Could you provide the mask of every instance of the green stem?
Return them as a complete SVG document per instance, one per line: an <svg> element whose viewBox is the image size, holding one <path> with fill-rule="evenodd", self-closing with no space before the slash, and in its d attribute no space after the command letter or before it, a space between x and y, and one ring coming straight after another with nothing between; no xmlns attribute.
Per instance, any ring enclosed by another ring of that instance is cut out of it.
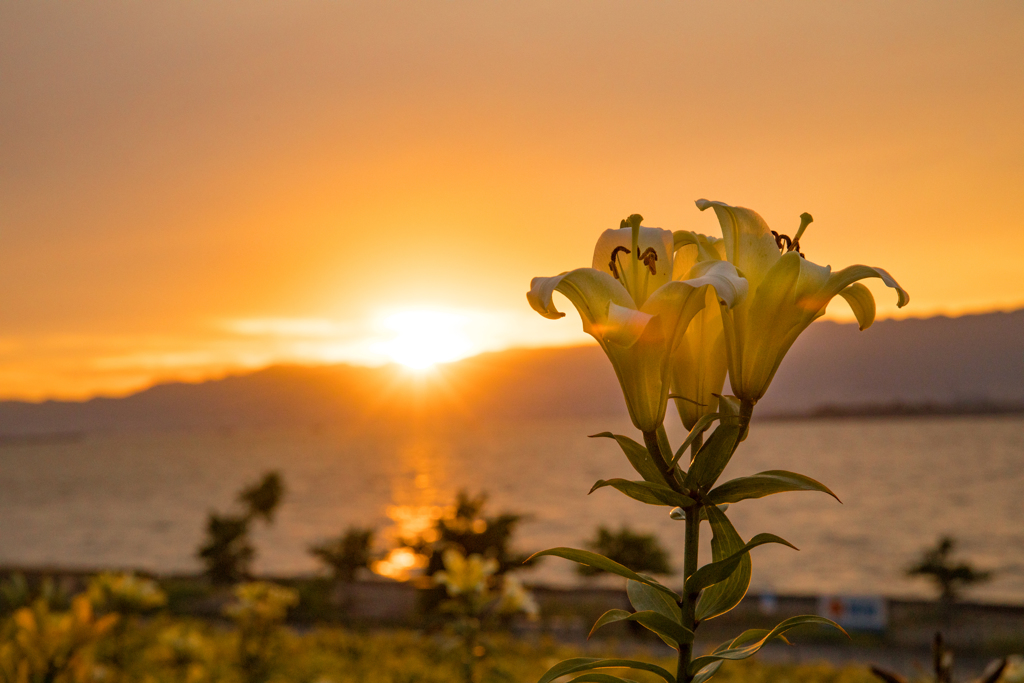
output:
<svg viewBox="0 0 1024 683"><path fill-rule="evenodd" d="M700 505L686 507L684 547L684 581L697 571L699 550ZM697 626L695 616L695 610L698 594L684 592L679 603L682 616L682 625L695 633ZM687 671L693 656L693 642L680 645L677 664L677 683L689 683L693 678ZM691 459L699 449L701 438L692 443Z"/></svg>
<svg viewBox="0 0 1024 683"><path fill-rule="evenodd" d="M664 434L664 427L660 425L657 431L643 432L644 442L654 462L666 484L677 492L686 494L681 477L677 466L668 466L672 455L671 448L663 447L663 443L667 444L667 438Z"/></svg>
<svg viewBox="0 0 1024 683"><path fill-rule="evenodd" d="M671 458L671 449L667 447L667 438L664 434L664 427L659 427L658 431L644 433L644 441L667 485L678 492L685 493L678 467L669 467L666 455ZM684 567L684 581L696 571L698 566L700 510L699 504L685 508ZM677 683L688 683L694 678L686 673L693 656L693 643L681 644L678 652ZM695 617L695 606L697 595L684 592L679 603L682 616L682 625L693 632L696 628ZM700 449L702 439L697 439L691 446L693 456Z"/></svg>

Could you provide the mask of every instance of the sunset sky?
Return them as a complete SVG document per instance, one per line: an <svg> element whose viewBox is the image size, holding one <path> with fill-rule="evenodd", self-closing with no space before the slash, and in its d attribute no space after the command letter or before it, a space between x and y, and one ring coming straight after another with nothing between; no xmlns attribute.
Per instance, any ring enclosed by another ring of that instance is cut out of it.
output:
<svg viewBox="0 0 1024 683"><path fill-rule="evenodd" d="M524 297L530 278L589 264L596 235L632 212L643 213L647 225L714 233L718 223L693 205L701 197L753 207L777 230L792 233L805 210L816 218L801 243L809 259L836 268L860 262L887 268L911 294L911 305L897 314L893 292L875 286L880 317L955 314L1024 307L1024 4L1017 2L635 2L573 1L297 2L6 3L0 15L0 397L32 398L118 395L167 378L196 379L279 361L376 363L404 359L414 366L423 348L440 360L512 346L586 342L575 314L555 323L530 312ZM850 318L838 300L829 315Z"/></svg>

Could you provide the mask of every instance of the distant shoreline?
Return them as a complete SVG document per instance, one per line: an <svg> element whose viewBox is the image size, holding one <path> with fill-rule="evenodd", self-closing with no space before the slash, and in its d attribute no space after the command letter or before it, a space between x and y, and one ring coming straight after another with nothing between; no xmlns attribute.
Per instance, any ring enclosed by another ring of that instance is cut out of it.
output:
<svg viewBox="0 0 1024 683"><path fill-rule="evenodd" d="M845 406L839 405L826 405L810 411L789 413L771 413L757 416L757 419L765 421L794 421L828 419L889 418L978 416L1024 415L1024 403L971 402L947 404L937 403L911 403L894 402L890 403Z"/></svg>

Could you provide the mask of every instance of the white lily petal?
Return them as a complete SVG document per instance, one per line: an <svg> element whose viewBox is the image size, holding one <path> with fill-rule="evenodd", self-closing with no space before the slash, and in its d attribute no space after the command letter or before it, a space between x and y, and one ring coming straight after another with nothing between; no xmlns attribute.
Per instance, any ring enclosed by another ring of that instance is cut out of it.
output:
<svg viewBox="0 0 1024 683"><path fill-rule="evenodd" d="M756 402L763 396L788 345L782 349L794 328L801 332L816 316L818 310L811 311L797 304L803 259L795 252L789 252L774 265L755 292L745 313L745 331L757 331L754 335L746 334L742 341L739 368L730 362L730 380L734 393L741 398Z"/></svg>
<svg viewBox="0 0 1024 683"><path fill-rule="evenodd" d="M897 305L901 308L909 303L909 295L895 280L888 272L883 269L861 265L855 265L843 269L832 274L822 292L821 297L829 300L852 283L863 279L875 277L880 279L889 287L896 290L898 295Z"/></svg>
<svg viewBox="0 0 1024 683"><path fill-rule="evenodd" d="M854 283L839 292L839 296L843 297L851 307L858 321L860 331L862 331L868 328L873 322L875 317L876 307L873 295L867 287L859 283Z"/></svg>
<svg viewBox="0 0 1024 683"><path fill-rule="evenodd" d="M620 347L626 348L630 347L637 342L643 334L653 316L635 309L618 305L610 302L606 321L600 328L601 337L606 341L615 344Z"/></svg>
<svg viewBox="0 0 1024 683"><path fill-rule="evenodd" d="M716 292L709 287L706 291L706 305L690 322L682 339L673 352L671 357L673 378L672 392L684 398L676 400L676 406L681 419L687 430L692 429L699 419L704 415L716 412L727 371L727 357L721 311L719 309Z"/></svg>
<svg viewBox="0 0 1024 683"><path fill-rule="evenodd" d="M555 308L553 301L553 291L559 291L571 301L580 313L585 331L596 336L594 326L603 326L607 318L609 302L613 302L626 307L633 307L632 301L628 293L621 284L608 274L589 268L580 268L558 276L534 278L531 282L531 289L527 296L530 305L538 312L547 318L556 319L564 315Z"/></svg>
<svg viewBox="0 0 1024 683"><path fill-rule="evenodd" d="M769 270L780 259L780 252L771 231L763 219L754 211L741 207L736 207L720 202L702 199L695 202L701 211L713 208L719 220L723 235L727 258L750 282L752 288L756 289Z"/></svg>
<svg viewBox="0 0 1024 683"><path fill-rule="evenodd" d="M531 287L527 295L528 301L532 308L546 318L551 319L558 319L566 315L556 309L553 302L553 294L557 286L567 273L563 273L557 276L547 277L536 277L531 280Z"/></svg>
<svg viewBox="0 0 1024 683"><path fill-rule="evenodd" d="M681 281L695 287L709 285L714 288L720 301L730 308L736 305L747 296L749 288L748 280L740 276L735 266L727 261L716 261L701 261L695 264L687 274L687 279Z"/></svg>
<svg viewBox="0 0 1024 683"><path fill-rule="evenodd" d="M658 228L639 227L638 244L639 256L647 253L649 249L654 251L654 258L650 266L636 259L638 255L632 251L632 232L631 228L609 229L602 233L595 247L592 267L614 277L624 284L638 306L652 293L672 278L673 241L672 232ZM612 268L612 253L616 253L615 268Z"/></svg>

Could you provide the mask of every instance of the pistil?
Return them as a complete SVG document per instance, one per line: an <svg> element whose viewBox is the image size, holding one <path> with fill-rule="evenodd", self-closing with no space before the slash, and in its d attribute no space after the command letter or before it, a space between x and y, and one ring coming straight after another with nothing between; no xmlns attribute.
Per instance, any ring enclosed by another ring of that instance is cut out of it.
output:
<svg viewBox="0 0 1024 683"><path fill-rule="evenodd" d="M771 233L775 239L777 246L782 252L787 253L791 251L796 251L803 259L805 256L800 250L800 238L809 224L813 221L812 215L806 212L800 215L801 221L800 227L793 238L772 230Z"/></svg>

